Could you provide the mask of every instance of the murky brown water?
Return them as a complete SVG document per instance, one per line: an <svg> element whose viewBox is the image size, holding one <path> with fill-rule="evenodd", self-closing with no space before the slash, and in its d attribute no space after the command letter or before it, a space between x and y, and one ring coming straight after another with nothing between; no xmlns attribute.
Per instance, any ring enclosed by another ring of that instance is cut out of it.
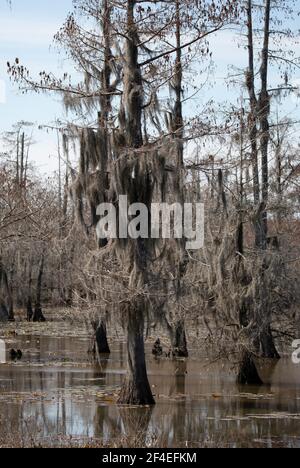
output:
<svg viewBox="0 0 300 468"><path fill-rule="evenodd" d="M103 360L101 368L88 362L86 352L89 343L85 339L40 337L24 337L18 340L18 347L24 351L22 362L0 365L0 414L2 431L31 435L36 439L70 436L77 437L96 437L106 442L117 439L122 434L128 437L138 434L149 444L157 437L164 446L192 445L237 446L300 447L300 366L293 365L289 358L272 365L266 365L260 370L266 385L260 388L238 388L235 383L235 377L228 367L220 363L209 366L204 362L193 358L187 362L157 361L149 356L149 376L158 404L152 409L119 408L113 401L124 376L125 360L123 343L113 343L111 356Z"/></svg>

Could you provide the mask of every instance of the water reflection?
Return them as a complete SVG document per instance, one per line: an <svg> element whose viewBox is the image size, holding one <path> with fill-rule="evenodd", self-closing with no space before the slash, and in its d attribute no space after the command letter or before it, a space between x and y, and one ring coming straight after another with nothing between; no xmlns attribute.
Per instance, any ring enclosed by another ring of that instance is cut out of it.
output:
<svg viewBox="0 0 300 468"><path fill-rule="evenodd" d="M122 438L124 445L129 438L136 437L136 444L147 445L158 439L164 446L195 445L245 446L250 445L276 446L280 445L300 447L299 425L300 415L300 377L299 368L286 358L275 364L265 363L260 366L260 373L266 385L259 388L238 388L235 384L235 377L229 366L217 363L208 367L205 362L194 359L187 361L160 361L150 357L149 366L150 381L158 404L153 408L123 408L114 404L114 396L124 377L124 351L122 343L113 343L111 357L103 357L99 363L89 363L86 352L89 343L82 339L67 338L63 339L27 337L22 337L19 347L25 352L22 362L0 365L0 413L2 429L10 433L18 432L37 439L57 437L96 437L107 443Z"/></svg>

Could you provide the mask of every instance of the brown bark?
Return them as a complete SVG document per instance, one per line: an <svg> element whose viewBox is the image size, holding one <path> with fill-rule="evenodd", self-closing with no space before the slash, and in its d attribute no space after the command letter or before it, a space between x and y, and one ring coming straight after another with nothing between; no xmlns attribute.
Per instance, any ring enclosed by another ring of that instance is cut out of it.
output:
<svg viewBox="0 0 300 468"><path fill-rule="evenodd" d="M28 294L26 307L27 309L27 321L29 321L29 322L33 319L34 311L33 313L32 300L32 259L29 259L28 276Z"/></svg>
<svg viewBox="0 0 300 468"><path fill-rule="evenodd" d="M127 352L128 364L127 377L121 390L119 398L119 404L148 405L155 404L147 376L144 343L144 315L147 310L146 300L143 295L133 299L124 310L124 317L127 321ZM138 62L138 49L139 39L134 16L135 0L127 0L127 29L126 52L126 61L124 69L124 84L123 107L125 122L120 115L121 126L128 146L133 149L143 147L142 126L142 115L143 93L141 72ZM142 238L135 241L128 241L125 248L127 252L130 265L130 273L132 284L140 287L147 285L147 247ZM132 180L132 184L137 184L132 193L138 192L139 181ZM135 193L136 201L147 202L141 199L141 193ZM138 179L142 174L137 174Z"/></svg>
<svg viewBox="0 0 300 468"><path fill-rule="evenodd" d="M258 373L255 363L253 354L249 351L245 351L243 355L239 370L239 373L237 379L237 383L240 385L264 385Z"/></svg>
<svg viewBox="0 0 300 468"><path fill-rule="evenodd" d="M170 338L171 344L171 355L176 358L187 358L189 355L187 345L186 333L185 328L185 324L184 320L178 320L172 325L168 324L167 326Z"/></svg>
<svg viewBox="0 0 300 468"><path fill-rule="evenodd" d="M20 183L20 169L19 156L20 138L20 134L18 131L17 138L17 146L16 163L16 183L18 187Z"/></svg>
<svg viewBox="0 0 300 468"><path fill-rule="evenodd" d="M258 152L258 131L257 126L258 122L258 118L257 114L258 110L258 102L255 89L255 79L254 56L253 27L252 9L253 7L252 0L248 0L247 5L247 17L248 39L248 60L249 58L247 78L246 82L250 101L250 111L248 120L249 126L249 135L251 147L251 157L253 176L253 187L254 203L257 208L260 203L260 186L259 175ZM254 219L255 243L257 248L262 248L262 227L261 216Z"/></svg>
<svg viewBox="0 0 300 468"><path fill-rule="evenodd" d="M268 219L267 208L269 188L269 171L268 152L270 136L269 120L270 106L270 98L268 92L269 39L270 33L270 22L271 0L266 0L265 7L264 38L260 71L261 83L261 88L259 98L256 97L255 82L254 53L253 26L252 12L253 6L252 0L247 0L248 54L249 61L246 81L250 102L249 127L249 134L251 146L251 155L253 174L253 182L254 202L259 214L254 220L255 238L256 247L263 250L267 248ZM258 139L260 139L261 165L262 167L262 183L260 188L259 174L258 153ZM258 208L261 202L265 207L263 211L258 210ZM260 125L260 134L258 131L258 121Z"/></svg>
<svg viewBox="0 0 300 468"><path fill-rule="evenodd" d="M0 321L14 321L13 300L12 293L11 289L9 285L7 274L0 260Z"/></svg>
<svg viewBox="0 0 300 468"><path fill-rule="evenodd" d="M270 21L271 4L271 0L266 0L265 5L264 43L263 44L261 70L260 68L261 80L261 90L259 100L260 137L260 141L262 162L262 201L267 208L269 193L269 166L268 155L270 136L269 116L270 112L270 98L268 92L268 76L269 54ZM267 249L268 217L267 209L262 214L262 249Z"/></svg>
<svg viewBox="0 0 300 468"><path fill-rule="evenodd" d="M31 297L28 297L27 304L26 309L27 307L27 320L29 323L32 319L34 314L33 310Z"/></svg>
<svg viewBox="0 0 300 468"><path fill-rule="evenodd" d="M94 321L92 324L94 331L94 335L92 349L92 353L96 358L96 355L99 359L99 355L104 354L110 354L110 348L108 343L107 332L106 322L104 318L99 321Z"/></svg>
<svg viewBox="0 0 300 468"><path fill-rule="evenodd" d="M174 88L176 99L175 98L174 115L174 129L175 137L178 138L179 147L178 156L178 166L182 171L184 163L183 158L183 127L184 123L183 120L182 97L182 81L183 77L182 62L181 37L180 5L180 1L176 0L176 43L177 47L176 56L175 70L174 81Z"/></svg>
<svg viewBox="0 0 300 468"><path fill-rule="evenodd" d="M21 136L21 146L20 165L20 186L23 187L24 181L24 166L25 148L25 133L23 132Z"/></svg>
<svg viewBox="0 0 300 468"><path fill-rule="evenodd" d="M274 343L274 341L270 325L266 326L268 327L262 329L259 340L260 344L260 354L265 358L272 359L276 359L280 360L280 356L278 352Z"/></svg>
<svg viewBox="0 0 300 468"><path fill-rule="evenodd" d="M281 135L280 131L279 122L279 117L277 114L277 131L276 138L274 142L275 149L276 169L276 187L277 203L278 205L276 214L277 224L277 232L281 232L283 225L283 210L282 206L283 202L283 165L282 144L286 134Z"/></svg>
<svg viewBox="0 0 300 468"><path fill-rule="evenodd" d="M42 309L41 303L42 285L42 281L44 270L44 263L45 259L44 255L45 255L43 252L42 257L40 263L38 277L37 283L36 300L35 308L33 318L33 322L45 322L46 320L43 314Z"/></svg>
<svg viewBox="0 0 300 468"><path fill-rule="evenodd" d="M109 114L111 107L111 101L112 97L109 93L111 86L111 77L112 73L111 66L112 55L111 48L111 8L109 4L108 0L103 0L103 25L104 47L104 66L101 75L101 82L103 94L102 94L100 99L101 105L101 109L100 126L106 129L105 135L106 139L105 143L108 147L108 122Z"/></svg>
<svg viewBox="0 0 300 468"><path fill-rule="evenodd" d="M182 99L183 77L182 59L181 34L180 0L175 0L176 10L175 22L176 34L176 57L174 75L172 86L175 96L175 102L173 110L172 123L172 130L174 138L177 142L177 160L174 162L177 169L175 177L175 189L174 191L177 195L177 202L183 206L185 198L184 195L184 145L183 147L184 125ZM173 357L188 357L187 340L185 330L185 322L183 317L177 317L174 324L170 325L166 319L167 328L169 332L171 343L171 353ZM178 248L180 251L180 260L177 267L177 276L176 281L172 281L171 289L175 288L175 294L178 305L182 294L182 280L186 272L187 260L185 248L185 238L178 241ZM175 262L172 258L170 262ZM172 264L172 268L176 267Z"/></svg>
<svg viewBox="0 0 300 468"><path fill-rule="evenodd" d="M7 322L9 317L9 313L7 308L5 304L6 303L1 302L0 305L0 322Z"/></svg>
<svg viewBox="0 0 300 468"><path fill-rule="evenodd" d="M127 350L128 366L126 379L120 393L118 402L119 404L142 405L151 405L156 404L154 400L148 379L146 367L144 341L144 323L143 310L134 310L131 304L130 307L127 318Z"/></svg>
<svg viewBox="0 0 300 468"><path fill-rule="evenodd" d="M270 33L271 11L271 0L265 0L264 29L262 54L260 70L261 86L259 97L257 99L255 85L253 22L252 14L253 6L252 0L247 0L248 57L249 61L247 76L247 86L250 102L249 127L249 131L251 146L251 154L253 173L253 183L254 201L256 212L253 222L255 233L255 244L257 248L263 252L267 250L268 244L268 217L267 208L269 196L269 155L270 129L269 125L270 103L270 98L268 92L269 43ZM279 358L272 335L270 326L271 318L268 303L265 299L268 295L268 291L263 290L264 276L264 271L262 271L261 286L262 290L261 295L262 300L265 304L264 317L258 317L257 327L260 327L256 341L256 348L262 357L266 357ZM262 182L260 187L259 175L258 152L258 141L260 145L262 174ZM260 126L260 132L258 132L258 122Z"/></svg>
<svg viewBox="0 0 300 468"><path fill-rule="evenodd" d="M139 40L134 17L134 9L136 2L135 0L127 0L127 36L128 38L126 42L126 61L124 71L124 103L127 115L125 132L126 132L127 145L132 148L139 148L143 145L142 128L142 106L143 102L142 95L142 81L141 70L138 61L138 46Z"/></svg>
<svg viewBox="0 0 300 468"><path fill-rule="evenodd" d="M9 316L8 320L11 322L14 322L15 320L14 315L14 311L13 302L11 299L11 304L10 302L8 313L9 311Z"/></svg>

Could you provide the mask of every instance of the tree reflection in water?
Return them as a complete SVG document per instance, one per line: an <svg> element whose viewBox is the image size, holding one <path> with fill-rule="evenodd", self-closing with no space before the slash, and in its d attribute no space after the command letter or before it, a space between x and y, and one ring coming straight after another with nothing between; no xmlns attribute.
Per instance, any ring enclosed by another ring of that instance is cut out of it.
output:
<svg viewBox="0 0 300 468"><path fill-rule="evenodd" d="M272 366L267 362L263 362L259 370L266 385L262 387L237 387L234 373L226 363L216 363L206 367L201 360L194 359L174 361L166 359L159 360L149 359L149 377L158 404L153 408L128 408L116 405L115 398L124 376L124 366L120 343L113 343L111 357L104 356L97 364L89 362L85 354L88 343L76 340L41 337L40 344L35 337L23 337L19 347L24 350L25 358L21 363L0 366L0 414L2 435L25 441L54 440L67 440L71 435L73 440L95 438L105 444L117 444L141 446L155 444L159 446L246 446L250 445L267 446L299 446L300 394L300 377L297 366L284 359Z"/></svg>

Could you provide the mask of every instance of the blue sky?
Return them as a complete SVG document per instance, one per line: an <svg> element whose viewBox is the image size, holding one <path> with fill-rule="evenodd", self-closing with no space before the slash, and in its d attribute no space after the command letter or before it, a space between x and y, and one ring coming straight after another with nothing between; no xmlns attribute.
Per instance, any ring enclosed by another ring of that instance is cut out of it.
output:
<svg viewBox="0 0 300 468"><path fill-rule="evenodd" d="M12 0L12 8L8 7L5 0L0 0L1 11L0 20L0 78L2 82L0 88L5 84L6 102L0 104L0 131L9 130L14 123L21 120L30 121L41 124L47 124L53 122L56 117L61 117L63 112L59 97L31 94L21 95L16 85L12 85L9 81L6 74L6 61L13 61L17 57L35 74L44 69L53 71L60 75L67 67L69 71L70 66L52 45L53 36L62 24L68 12L72 10L72 0ZM232 63L237 67L246 67L246 54L244 50L238 47L238 43L231 31L223 31L211 40L213 55L216 64L216 68L213 76L214 82L213 86L204 88L195 100L190 105L201 110L201 105L213 97L218 101L240 98L240 92L239 88L228 90L224 80L228 73L228 65ZM31 157L40 169L41 173L51 172L57 168L56 145L56 135L36 130L34 134L36 143L32 149ZM300 117L299 111L297 109L300 100L289 98L284 108L284 112ZM295 76L295 80L300 86L300 72ZM300 47L296 46L298 50L300 55Z"/></svg>
<svg viewBox="0 0 300 468"><path fill-rule="evenodd" d="M13 61L17 57L34 73L45 69L57 71L59 75L66 66L63 59L51 45L53 36L60 27L72 5L72 0L12 0L12 9L7 6L4 0L0 0L1 7L0 26L0 79L5 81L5 92L6 96L5 103L0 104L0 130L10 130L11 126L18 121L22 120L48 124L57 117L61 116L62 108L59 97L33 94L22 95L16 86L11 84L6 74L6 61ZM57 165L56 153L56 136L37 130L34 132L36 143L32 149L32 157L42 172L56 169Z"/></svg>

